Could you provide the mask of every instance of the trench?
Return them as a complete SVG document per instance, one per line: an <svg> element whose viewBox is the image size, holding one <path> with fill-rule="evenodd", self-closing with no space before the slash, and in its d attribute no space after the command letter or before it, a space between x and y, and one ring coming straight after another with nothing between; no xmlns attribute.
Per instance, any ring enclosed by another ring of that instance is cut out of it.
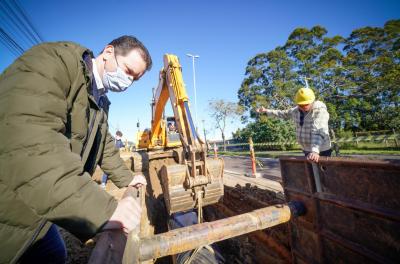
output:
<svg viewBox="0 0 400 264"><path fill-rule="evenodd" d="M290 249L287 223L275 227L255 232L229 239L213 244L213 249L221 255L217 257L218 261L205 249L196 257L192 263L290 263ZM282 203L284 201L274 192L259 188L255 185L247 184L243 186L238 185L234 187L224 186L225 193L223 199L219 203L204 207L204 219L209 222L248 212L271 205ZM68 258L67 263L76 263L81 264L88 262L94 243L90 241L86 243L81 242L65 230L61 230L62 235L66 243L68 254ZM156 260L156 263L173 263L173 258L169 256ZM178 263L182 263L187 257L187 253L178 258ZM156 233L165 232L166 225L162 225ZM155 221L159 221L164 217L159 215Z"/></svg>
<svg viewBox="0 0 400 264"><path fill-rule="evenodd" d="M288 224L282 224L275 227L251 233L222 241L212 245L214 253L210 253L210 250L204 248L194 257L192 264L207 263L290 263L290 248L288 232ZM224 196L218 203L204 207L204 221L209 222L249 212L272 205L284 203L282 195L264 188L261 183L249 179L250 183L243 181L235 186L224 185ZM168 215L166 211L159 172L162 166L177 163L173 158L164 158L149 160L149 166L143 173L148 182L146 204L149 223L145 231L147 235L163 233L168 231ZM68 258L67 263L87 263L97 238L84 244L64 230L61 230L68 250ZM188 258L190 251L176 256L169 256L158 259L155 263L183 263ZM106 188L109 193L118 199L122 196L123 190L119 189L109 181ZM99 181L103 172L98 168L93 176L94 181ZM134 166L127 161L128 168Z"/></svg>

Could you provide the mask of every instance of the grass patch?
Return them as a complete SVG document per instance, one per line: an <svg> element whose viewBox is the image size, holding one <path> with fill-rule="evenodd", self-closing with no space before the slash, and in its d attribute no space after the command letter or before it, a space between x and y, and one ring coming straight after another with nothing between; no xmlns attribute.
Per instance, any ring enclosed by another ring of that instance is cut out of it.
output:
<svg viewBox="0 0 400 264"><path fill-rule="evenodd" d="M347 149L343 150L340 150L341 155L342 154L357 155L400 155L400 150L392 149Z"/></svg>
<svg viewBox="0 0 400 264"><path fill-rule="evenodd" d="M400 155L400 149L341 149L340 152L341 155ZM268 158L276 158L283 155L304 156L303 152L299 150L288 150L286 151L256 151L255 155L259 158L261 157ZM249 151L228 151L224 152L222 151L217 153L220 155L233 156L250 156ZM210 155L214 155L211 152Z"/></svg>

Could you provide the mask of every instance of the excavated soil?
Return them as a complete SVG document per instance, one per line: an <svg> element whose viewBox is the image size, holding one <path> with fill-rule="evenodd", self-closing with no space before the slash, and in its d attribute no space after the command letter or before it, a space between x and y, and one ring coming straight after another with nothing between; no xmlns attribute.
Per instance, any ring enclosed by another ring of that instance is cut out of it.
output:
<svg viewBox="0 0 400 264"><path fill-rule="evenodd" d="M87 244L83 243L78 239L67 231L61 228L60 227L60 232L63 238L67 248L68 255L66 264L87 264L92 250L93 248L93 243L88 242Z"/></svg>

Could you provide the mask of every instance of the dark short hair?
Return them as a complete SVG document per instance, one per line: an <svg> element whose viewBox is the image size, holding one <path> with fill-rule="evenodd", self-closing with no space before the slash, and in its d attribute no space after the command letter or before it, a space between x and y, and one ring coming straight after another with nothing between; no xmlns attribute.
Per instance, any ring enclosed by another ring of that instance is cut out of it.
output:
<svg viewBox="0 0 400 264"><path fill-rule="evenodd" d="M124 56L128 54L131 50L137 49L140 53L143 59L146 63L146 70L148 71L151 69L152 65L152 60L148 50L147 49L142 42L137 39L136 37L127 35L125 35L111 41L108 45L112 45L114 47L115 51L116 54Z"/></svg>
<svg viewBox="0 0 400 264"><path fill-rule="evenodd" d="M117 132L116 130L116 135L122 137L123 136L122 132L118 130Z"/></svg>

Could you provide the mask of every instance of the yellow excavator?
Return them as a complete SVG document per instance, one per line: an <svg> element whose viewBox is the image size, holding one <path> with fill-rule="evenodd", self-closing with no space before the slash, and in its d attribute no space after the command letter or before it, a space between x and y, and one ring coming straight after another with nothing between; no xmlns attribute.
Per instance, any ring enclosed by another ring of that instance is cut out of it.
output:
<svg viewBox="0 0 400 264"><path fill-rule="evenodd" d="M149 174L151 190L155 197L163 196L168 214L197 208L200 222L202 218L202 207L211 204L218 202L223 195L223 159L208 159L206 145L198 135L189 108L189 102L182 76L182 68L176 55L166 54L164 58L164 66L159 75L159 83L157 89L153 92L151 129L138 133L137 149L142 149L142 153L133 157L133 163L141 164L142 171L147 170L154 172ZM170 101L174 116L165 119L163 115L167 101ZM143 162L148 163L143 167Z"/></svg>

